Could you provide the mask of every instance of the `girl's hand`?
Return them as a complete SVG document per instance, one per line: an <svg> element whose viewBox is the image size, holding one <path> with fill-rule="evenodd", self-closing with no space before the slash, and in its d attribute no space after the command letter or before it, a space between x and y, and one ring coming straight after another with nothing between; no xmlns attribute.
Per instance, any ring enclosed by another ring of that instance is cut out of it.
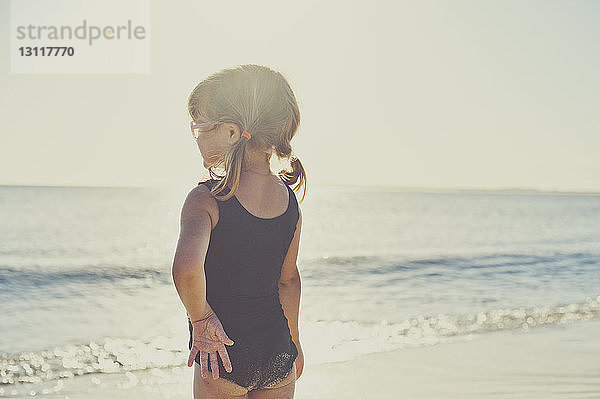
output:
<svg viewBox="0 0 600 399"><path fill-rule="evenodd" d="M298 355L295 361L296 369L296 379L298 379L301 375L303 371L304 365L304 356L302 348L299 340L294 342L298 350Z"/></svg>
<svg viewBox="0 0 600 399"><path fill-rule="evenodd" d="M220 321L215 313L211 311L209 315L205 316L203 319L192 322L193 330L193 342L192 347L188 361L188 366L191 367L194 363L195 358L198 352L200 352L200 362L202 379L208 377L208 363L210 354L210 362L213 378L215 379L219 378L219 370L217 356L217 351L223 362L224 367L228 372L232 371L231 363L226 349L224 344L233 345L234 341L227 336Z"/></svg>

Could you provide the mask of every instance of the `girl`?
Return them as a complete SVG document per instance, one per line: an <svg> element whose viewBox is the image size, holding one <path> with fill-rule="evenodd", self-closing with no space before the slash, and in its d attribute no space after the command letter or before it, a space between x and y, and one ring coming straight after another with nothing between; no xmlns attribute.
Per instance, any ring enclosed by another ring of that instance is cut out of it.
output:
<svg viewBox="0 0 600 399"><path fill-rule="evenodd" d="M189 96L188 110L192 120L191 129L211 178L202 182L189 192L182 207L180 233L173 263L172 273L177 292L187 311L190 336L188 366L194 365L194 398L293 398L296 380L303 372L304 358L299 337L298 323L301 283L296 263L301 232L302 216L295 193L302 185L306 193L306 173L300 161L293 156L290 141L296 134L300 120L299 108L294 94L283 75L264 66L244 65L215 73L197 85ZM273 174L270 167L270 159L273 153L280 159L290 158L292 169ZM214 168L225 170L222 176L216 174Z"/></svg>

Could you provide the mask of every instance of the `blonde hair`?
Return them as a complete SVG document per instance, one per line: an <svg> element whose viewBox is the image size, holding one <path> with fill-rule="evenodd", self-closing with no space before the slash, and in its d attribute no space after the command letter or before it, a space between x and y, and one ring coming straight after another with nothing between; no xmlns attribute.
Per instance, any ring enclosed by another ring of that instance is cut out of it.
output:
<svg viewBox="0 0 600 399"><path fill-rule="evenodd" d="M307 181L305 169L299 159L292 154L291 139L296 135L300 121L300 112L295 96L289 84L282 74L267 67L253 64L247 64L221 70L211 75L202 81L193 89L188 100L188 111L193 120L197 122L202 117L214 122L228 122L237 124L241 131L245 130L251 133L251 140L240 139L229 148L222 159L208 168L211 178L219 180L211 190L216 199L226 200L233 196L239 185L242 167L246 161L246 149L264 151L267 162L272 149L279 159L289 159L292 170L284 169L277 174L288 185L297 184L292 189L297 192L303 186L302 202L305 198ZM217 197L229 183L232 187L231 192L221 197ZM225 170L225 175L220 177L213 169L220 167Z"/></svg>

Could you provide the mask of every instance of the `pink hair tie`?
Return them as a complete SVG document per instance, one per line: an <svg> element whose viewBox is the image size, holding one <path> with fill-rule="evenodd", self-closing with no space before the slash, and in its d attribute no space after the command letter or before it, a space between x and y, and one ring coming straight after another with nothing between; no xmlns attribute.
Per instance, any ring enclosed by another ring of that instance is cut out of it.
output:
<svg viewBox="0 0 600 399"><path fill-rule="evenodd" d="M244 130L242 134L242 136L247 138L249 141L251 137L251 134L245 130Z"/></svg>

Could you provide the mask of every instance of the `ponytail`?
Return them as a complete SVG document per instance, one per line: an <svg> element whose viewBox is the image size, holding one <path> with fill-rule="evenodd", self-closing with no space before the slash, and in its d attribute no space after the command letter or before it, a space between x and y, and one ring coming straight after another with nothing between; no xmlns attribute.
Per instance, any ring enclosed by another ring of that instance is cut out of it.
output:
<svg viewBox="0 0 600 399"><path fill-rule="evenodd" d="M295 184L297 185L292 189L297 192L302 185L303 187L303 194L300 203L304 200L306 194L307 180L306 173L304 168L299 158L295 156L291 156L290 159L291 171L286 169L279 172L279 176L287 185L291 185Z"/></svg>

